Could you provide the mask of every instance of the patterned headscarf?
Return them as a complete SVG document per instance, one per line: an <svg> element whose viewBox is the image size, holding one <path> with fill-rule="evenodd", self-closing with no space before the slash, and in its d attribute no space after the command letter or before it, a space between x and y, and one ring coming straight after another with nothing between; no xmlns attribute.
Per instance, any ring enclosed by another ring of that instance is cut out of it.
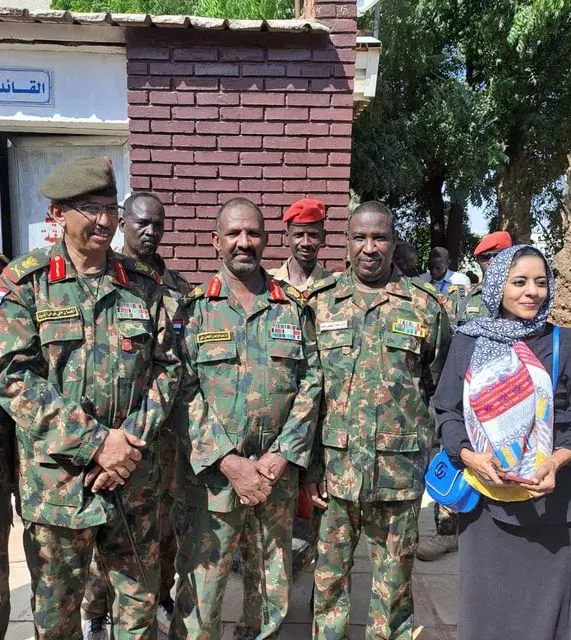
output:
<svg viewBox="0 0 571 640"><path fill-rule="evenodd" d="M544 328L552 307L555 288L553 272L541 252L531 245L516 245L502 251L492 259L485 274L482 289L482 298L490 316L486 318L477 318L459 327L458 331L477 338L470 365L472 370L485 366L486 362L510 350L511 345L530 336L541 333ZM546 299L533 320L510 320L500 317L501 305L504 289L515 254L525 248L531 248L544 260L548 282L548 294Z"/></svg>
<svg viewBox="0 0 571 640"><path fill-rule="evenodd" d="M554 294L554 280L552 272L541 252L531 248L544 260L548 283L547 297L533 320L509 319L500 316L505 285L516 254L528 245L519 245L504 250L493 258L485 274L482 291L484 303L491 317L476 319L459 328L461 332L476 338L473 354L465 377L463 398L465 426L474 452L492 452L503 469L529 479L545 458L551 455L553 446L553 392L549 373L525 343L525 339L543 331L552 306ZM483 481L477 474L468 469L464 473L467 481L482 493L496 500L513 501L530 499L529 493L519 485L491 486Z"/></svg>

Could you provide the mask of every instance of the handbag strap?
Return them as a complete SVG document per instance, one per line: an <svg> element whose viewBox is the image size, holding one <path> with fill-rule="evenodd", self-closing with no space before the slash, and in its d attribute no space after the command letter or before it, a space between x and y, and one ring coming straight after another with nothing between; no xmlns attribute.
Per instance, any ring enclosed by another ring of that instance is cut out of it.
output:
<svg viewBox="0 0 571 640"><path fill-rule="evenodd" d="M553 329L552 340L552 379L553 393L555 394L557 386L558 380L559 365L560 347L560 326L555 325Z"/></svg>

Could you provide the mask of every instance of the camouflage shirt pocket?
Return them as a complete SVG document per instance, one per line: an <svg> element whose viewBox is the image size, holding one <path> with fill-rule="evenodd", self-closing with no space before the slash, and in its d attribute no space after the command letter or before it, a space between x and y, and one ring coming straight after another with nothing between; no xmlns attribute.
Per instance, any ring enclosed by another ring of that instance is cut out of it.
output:
<svg viewBox="0 0 571 640"><path fill-rule="evenodd" d="M36 488L41 501L58 506L81 507L83 500L83 486L84 468L69 464L59 464L51 457L42 453L34 447L34 464L30 471L28 483Z"/></svg>
<svg viewBox="0 0 571 640"><path fill-rule="evenodd" d="M48 365L50 371L63 371L65 367L65 381L78 382L81 378L81 373L78 368L75 370L69 366L69 358L71 353L79 348L83 345L84 335L84 329L81 319L71 320L45 321L40 323L39 328L39 334L40 340Z"/></svg>
<svg viewBox="0 0 571 640"><path fill-rule="evenodd" d="M206 397L225 396L235 396L237 391L238 361L237 344L233 341L223 341L219 342L209 342L199 345L196 363L201 387Z"/></svg>
<svg viewBox="0 0 571 640"><path fill-rule="evenodd" d="M130 320L126 321L118 321L119 341L119 377L123 379L136 379L142 377L146 371L150 369L152 358L152 348L153 338L149 321L137 321Z"/></svg>
<svg viewBox="0 0 571 640"><path fill-rule="evenodd" d="M282 393L295 392L297 389L297 383L298 369L300 362L304 358L302 346L299 342L280 340L273 340L268 343L267 350L268 355L269 389L269 393Z"/></svg>

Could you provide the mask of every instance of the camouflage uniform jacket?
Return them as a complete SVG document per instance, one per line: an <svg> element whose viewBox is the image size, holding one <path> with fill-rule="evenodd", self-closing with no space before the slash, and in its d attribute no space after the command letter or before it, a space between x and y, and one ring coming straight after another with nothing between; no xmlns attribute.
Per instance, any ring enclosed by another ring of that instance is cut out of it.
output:
<svg viewBox="0 0 571 640"><path fill-rule="evenodd" d="M489 313L483 302L482 295L482 283L477 283L472 289L466 298L465 297L459 307L459 308L456 320L456 326L460 326L468 322L473 319L481 317L488 317Z"/></svg>
<svg viewBox="0 0 571 640"><path fill-rule="evenodd" d="M321 264L317 262L306 282L302 285L293 285L290 280L289 271L289 266L294 257L290 257L278 268L269 269L268 272L273 278L281 282L284 282L293 286L302 293L304 293L317 282L322 280L332 275L330 272L323 268Z"/></svg>
<svg viewBox="0 0 571 640"><path fill-rule="evenodd" d="M238 452L247 457L254 455L258 457L267 451L280 454L291 463L275 488L291 495L297 488L297 466L304 467L308 465L322 390L322 378L316 346L314 328L296 299L301 294L286 286L287 295L275 279L267 278L267 287L258 296L251 311L246 313L229 288L220 272L206 287L197 287L181 300L188 314L183 344L188 374L184 379L184 397L188 404L188 419L187 452L191 467L187 481L196 487L195 500L206 501L210 510L228 512L237 506L236 496L226 478L218 469L217 463L229 452ZM194 501L190 491L186 496Z"/></svg>
<svg viewBox="0 0 571 640"><path fill-rule="evenodd" d="M427 405L443 366L450 337L447 315L431 291L395 270L387 286L380 290L372 303L368 303L353 283L352 271L348 270L309 300L308 304L315 312L317 339L324 379L325 415L320 425L321 457L305 478L306 482L326 477L328 493L349 501L408 500L422 496L424 475L433 438L434 424Z"/></svg>
<svg viewBox="0 0 571 640"><path fill-rule="evenodd" d="M109 429L120 427L151 443L171 406L179 384L180 362L176 354L176 340L158 289L153 279L156 273L131 272L122 258L110 250L105 271L99 282L96 299L81 283L62 241L52 247L37 250L10 263L0 278L0 406L14 418L20 459L20 489L23 519L30 521L80 529L107 522L113 509L112 500L104 494L95 495L82 485L86 471Z"/></svg>

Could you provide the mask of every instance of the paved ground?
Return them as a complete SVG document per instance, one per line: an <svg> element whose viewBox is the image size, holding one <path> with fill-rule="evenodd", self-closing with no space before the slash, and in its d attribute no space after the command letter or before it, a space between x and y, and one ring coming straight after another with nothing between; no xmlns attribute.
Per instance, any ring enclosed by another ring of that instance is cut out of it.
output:
<svg viewBox="0 0 571 640"><path fill-rule="evenodd" d="M456 570L456 554L452 553L435 562L427 563L416 561L414 577L415 625L425 627L418 637L422 640L451 640L455 639L457 610L456 605L457 579ZM33 628L31 620L29 578L22 547L22 529L19 523L12 531L10 542L10 576L12 611L7 640L33 640ZM361 640L364 636L370 590L371 577L366 547L361 543L357 550L355 565L353 569L353 591L350 634L350 640ZM312 575L310 568L297 578L289 614L282 635L282 640L303 640L310 637L310 619L309 602L311 593ZM231 640L234 625L239 618L242 604L242 589L239 577L233 574L224 600L223 619L225 624L223 640ZM426 500L420 516L421 535L432 535L434 531L431 502Z"/></svg>

